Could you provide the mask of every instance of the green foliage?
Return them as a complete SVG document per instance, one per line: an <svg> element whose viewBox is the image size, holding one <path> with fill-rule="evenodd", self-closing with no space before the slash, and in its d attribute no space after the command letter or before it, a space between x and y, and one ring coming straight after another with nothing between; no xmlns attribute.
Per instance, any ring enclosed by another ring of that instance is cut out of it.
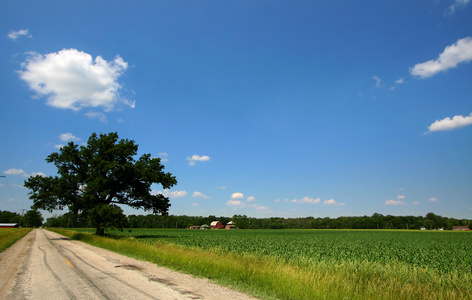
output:
<svg viewBox="0 0 472 300"><path fill-rule="evenodd" d="M22 225L28 227L38 227L42 225L43 218L41 214L37 209L32 209L34 210L29 210L24 214L23 219Z"/></svg>
<svg viewBox="0 0 472 300"><path fill-rule="evenodd" d="M18 223L19 225L21 218L21 216L17 213L6 211L0 211L0 223Z"/></svg>
<svg viewBox="0 0 472 300"><path fill-rule="evenodd" d="M0 252L2 252L12 245L18 240L25 236L25 235L33 229L30 228L0 228Z"/></svg>
<svg viewBox="0 0 472 300"><path fill-rule="evenodd" d="M117 238L104 238L85 234L77 235L70 231L70 235L97 246L199 276L207 277L224 284L237 287L262 299L450 299L472 299L472 277L469 250L472 239L472 234L464 232L351 231L333 230L201 230L135 229L130 233L113 232ZM408 256L421 251L423 260L413 264L400 260L402 248ZM450 264L452 270L437 268L429 264L442 256L446 257L439 264ZM459 256L465 256L461 267L455 260Z"/></svg>
<svg viewBox="0 0 472 300"><path fill-rule="evenodd" d="M105 227L111 229L117 228L121 229L128 226L128 221L127 217L123 214L123 210L119 207L115 205L108 205L100 204L87 211L92 226L97 228L96 235L103 235Z"/></svg>
<svg viewBox="0 0 472 300"><path fill-rule="evenodd" d="M90 137L86 146L78 146L72 142L47 157L46 161L53 164L57 167L58 175L49 177L35 176L26 180L24 185L31 190L29 194L34 203L33 208L51 211L68 207L72 213L86 214L90 218L103 217L105 211L113 214L104 222L90 219L97 227L97 233L103 233L102 224L112 224L118 227L124 226L123 218L116 215L120 212L112 205L119 204L124 204L134 208L139 208L156 213L166 213L170 205L169 199L161 194L151 195L151 187L153 183L161 184L164 189L168 189L177 183L176 178L169 173L165 173L159 158L151 158L150 154L144 154L139 159L135 159L138 147L134 142L126 139L119 140L117 133L102 134L98 136L94 132ZM107 210L104 206L110 206Z"/></svg>
<svg viewBox="0 0 472 300"><path fill-rule="evenodd" d="M367 261L374 263L394 265L400 264L411 267L426 268L434 269L444 274L451 273L465 273L472 274L472 253L469 248L472 243L472 234L467 232L413 231L317 230L167 230L133 229L132 233L126 232L122 233L114 232L119 236L132 236L141 241L152 243L165 241L182 245L188 247L196 247L209 250L216 248L227 252L244 253L265 257L274 258L281 261L308 266L321 262L341 264L348 263L360 263Z"/></svg>

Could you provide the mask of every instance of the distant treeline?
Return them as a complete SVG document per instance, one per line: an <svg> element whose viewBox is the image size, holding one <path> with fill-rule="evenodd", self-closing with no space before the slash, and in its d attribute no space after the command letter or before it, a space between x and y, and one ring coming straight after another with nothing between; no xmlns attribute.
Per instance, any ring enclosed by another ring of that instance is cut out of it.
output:
<svg viewBox="0 0 472 300"><path fill-rule="evenodd" d="M0 223L16 223L20 226L29 227L37 227L42 225L43 218L40 212L36 210L28 210L23 216L15 212L5 211L0 211Z"/></svg>
<svg viewBox="0 0 472 300"><path fill-rule="evenodd" d="M429 212L425 217L419 216L400 216L384 215L375 213L371 216L360 216L331 218L327 217L323 218L308 217L302 218L280 218L276 217L268 218L254 218L243 215L235 215L232 217L218 217L211 215L207 217L198 216L152 215L128 215L128 228L188 228L192 226L210 225L211 221L219 221L225 225L232 220L235 224L236 228L243 229L420 229L423 227L427 229L440 229L449 230L456 226L469 226L472 230L472 220L464 219L458 219L443 217ZM89 227L87 220L81 219L78 215L67 213L66 214L47 219L44 225L54 227Z"/></svg>

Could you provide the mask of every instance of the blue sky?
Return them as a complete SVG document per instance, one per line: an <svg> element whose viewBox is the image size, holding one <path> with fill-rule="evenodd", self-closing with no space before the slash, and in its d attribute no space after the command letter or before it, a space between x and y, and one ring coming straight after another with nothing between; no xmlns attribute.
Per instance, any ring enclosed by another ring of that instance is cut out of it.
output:
<svg viewBox="0 0 472 300"><path fill-rule="evenodd" d="M32 204L22 183L28 176L37 174L56 175L54 166L45 162L46 157L68 142L85 143L91 133L118 132L120 137L134 140L139 146L139 152L162 158L167 170L177 177L178 185L167 191L156 185L152 192L168 194L171 200L170 214L231 216L238 213L254 217L330 217L374 214L421 215L431 212L448 217L472 219L472 3L468 0L370 1L44 1L0 1L0 119L2 123L0 157L0 181L0 209L19 212ZM126 208L125 213L147 214Z"/></svg>

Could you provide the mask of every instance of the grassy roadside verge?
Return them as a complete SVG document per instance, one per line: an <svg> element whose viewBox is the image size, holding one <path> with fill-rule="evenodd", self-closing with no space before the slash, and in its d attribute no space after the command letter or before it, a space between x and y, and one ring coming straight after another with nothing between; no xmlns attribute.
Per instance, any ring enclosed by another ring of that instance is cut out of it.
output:
<svg viewBox="0 0 472 300"><path fill-rule="evenodd" d="M168 243L158 243L154 245L139 242L132 238L116 239L96 236L91 234L62 230L53 230L71 238L83 241L87 243L119 253L197 276L210 278L220 284L229 286L263 299L448 299L472 299L472 276L468 274L457 276L452 275L446 276L438 274L435 270L408 267L400 264L388 265L365 262L361 263L338 264L322 262L310 267L293 265L268 259L262 259L255 256L229 253L217 249L205 250L180 246Z"/></svg>
<svg viewBox="0 0 472 300"><path fill-rule="evenodd" d="M7 249L17 241L23 237L29 232L33 229L31 228L1 228L0 231L0 253Z"/></svg>

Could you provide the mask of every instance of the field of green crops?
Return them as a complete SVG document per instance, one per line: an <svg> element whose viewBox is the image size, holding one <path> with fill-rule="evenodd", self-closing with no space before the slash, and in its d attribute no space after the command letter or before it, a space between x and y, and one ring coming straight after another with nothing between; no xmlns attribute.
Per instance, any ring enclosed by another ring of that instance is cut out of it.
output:
<svg viewBox="0 0 472 300"><path fill-rule="evenodd" d="M370 262L393 265L401 264L405 266L434 269L443 274L453 273L458 274L472 274L472 234L467 232L412 231L318 230L180 230L158 229L134 229L130 232L113 231L113 235L129 236L139 241L149 243L168 242L189 247L198 247L204 249L211 249L216 248L223 251L243 253L264 257L269 257L307 267L311 264L322 262L327 262L343 264L347 262L354 263Z"/></svg>

